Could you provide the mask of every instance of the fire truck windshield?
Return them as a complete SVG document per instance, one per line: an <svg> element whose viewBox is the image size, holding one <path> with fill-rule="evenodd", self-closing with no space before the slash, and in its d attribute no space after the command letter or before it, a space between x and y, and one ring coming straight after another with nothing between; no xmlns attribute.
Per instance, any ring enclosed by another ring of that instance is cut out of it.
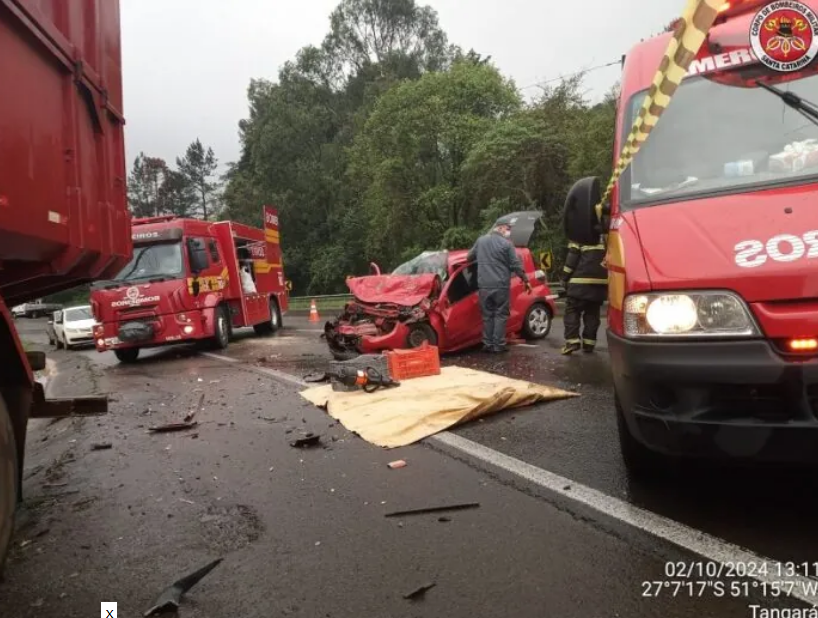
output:
<svg viewBox="0 0 818 618"><path fill-rule="evenodd" d="M183 273L183 267L181 243L177 242L134 246L133 256L131 260L113 280L117 282L129 282L133 281L158 278L167 279L173 279L181 277Z"/></svg>
<svg viewBox="0 0 818 618"><path fill-rule="evenodd" d="M702 77L689 77L683 81L661 119L620 180L620 201L626 210L670 201L745 191L773 186L818 182L818 125L781 98L781 92L793 92L804 102L818 101L818 76L814 73L805 77L777 85L778 94L755 84L735 85ZM640 109L646 92L642 91L631 97L624 129L626 135Z"/></svg>

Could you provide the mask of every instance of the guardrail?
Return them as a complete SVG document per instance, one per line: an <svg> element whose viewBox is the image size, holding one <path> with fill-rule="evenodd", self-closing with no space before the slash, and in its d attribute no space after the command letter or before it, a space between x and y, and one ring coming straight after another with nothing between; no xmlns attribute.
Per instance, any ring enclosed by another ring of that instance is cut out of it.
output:
<svg viewBox="0 0 818 618"><path fill-rule="evenodd" d="M342 309L353 297L351 294L336 294L332 295L296 296L289 297L289 309L292 311L308 311L312 300L315 300L318 311ZM552 294L556 294L560 292L564 289L560 282L547 282ZM560 303L561 299L556 302Z"/></svg>

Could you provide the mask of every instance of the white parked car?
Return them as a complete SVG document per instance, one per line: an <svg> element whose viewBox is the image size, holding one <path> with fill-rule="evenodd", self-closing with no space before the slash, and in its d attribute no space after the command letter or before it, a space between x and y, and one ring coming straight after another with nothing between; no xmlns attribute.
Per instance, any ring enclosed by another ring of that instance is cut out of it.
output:
<svg viewBox="0 0 818 618"><path fill-rule="evenodd" d="M25 315L25 312L26 308L24 304L23 304L12 307L11 312L13 317L17 318Z"/></svg>
<svg viewBox="0 0 818 618"><path fill-rule="evenodd" d="M53 339L51 343L55 344L57 348L65 347L67 349L71 349L80 345L93 344L93 330L96 323L89 305L66 308L53 314L53 323L49 323L49 339Z"/></svg>

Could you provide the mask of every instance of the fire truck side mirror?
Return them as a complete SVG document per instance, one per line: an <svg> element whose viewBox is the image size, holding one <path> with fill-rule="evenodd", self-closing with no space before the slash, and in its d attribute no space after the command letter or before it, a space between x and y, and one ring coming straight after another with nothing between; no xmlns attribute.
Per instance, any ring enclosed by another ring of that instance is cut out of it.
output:
<svg viewBox="0 0 818 618"><path fill-rule="evenodd" d="M188 238L186 243L188 255L189 264L191 272L194 276L198 275L207 268L209 264L206 251L204 244L201 240L194 238Z"/></svg>
<svg viewBox="0 0 818 618"><path fill-rule="evenodd" d="M569 191L567 195L563 215L564 230L567 240L582 244L595 244L599 243L600 227L600 222L595 208L601 199L600 181L599 177L586 177L576 182Z"/></svg>

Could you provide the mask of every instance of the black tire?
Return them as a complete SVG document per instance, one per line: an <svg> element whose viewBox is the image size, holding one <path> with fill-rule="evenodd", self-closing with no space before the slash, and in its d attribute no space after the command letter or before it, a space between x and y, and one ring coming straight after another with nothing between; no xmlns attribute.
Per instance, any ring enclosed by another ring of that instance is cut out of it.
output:
<svg viewBox="0 0 818 618"><path fill-rule="evenodd" d="M215 333L211 341L211 348L218 350L223 350L228 346L230 339L231 332L229 315L224 305L215 308Z"/></svg>
<svg viewBox="0 0 818 618"><path fill-rule="evenodd" d="M653 480L658 479L668 474L670 466L670 459L647 448L632 435L625 420L624 415L618 396L615 395L615 403L620 449L621 455L629 477L634 480Z"/></svg>
<svg viewBox="0 0 818 618"><path fill-rule="evenodd" d="M598 244L601 230L595 209L601 198L600 181L598 177L587 177L576 182L568 192L563 213L563 221L566 238L570 241L582 244Z"/></svg>
<svg viewBox="0 0 818 618"><path fill-rule="evenodd" d="M136 362L139 356L140 352L140 348L125 348L121 349L114 350L115 355L118 360L122 363L130 364Z"/></svg>
<svg viewBox="0 0 818 618"><path fill-rule="evenodd" d="M409 332L406 339L406 344L408 348L415 348L419 347L425 343L435 346L438 340L437 334L430 324L425 322L412 323L409 327Z"/></svg>
<svg viewBox="0 0 818 618"><path fill-rule="evenodd" d="M254 325L254 331L259 335L269 335L274 333L280 329L282 324L280 308L279 308L277 300L274 298L270 298L269 302L270 306L270 311L271 317L269 321L260 324Z"/></svg>
<svg viewBox="0 0 818 618"><path fill-rule="evenodd" d="M523 334L526 339L535 340L547 337L551 329L553 316L551 310L546 303L536 302L531 305L526 313L523 324Z"/></svg>
<svg viewBox="0 0 818 618"><path fill-rule="evenodd" d="M14 517L18 499L19 484L17 446L10 417L4 402L0 396L0 578L1 580L14 528Z"/></svg>

